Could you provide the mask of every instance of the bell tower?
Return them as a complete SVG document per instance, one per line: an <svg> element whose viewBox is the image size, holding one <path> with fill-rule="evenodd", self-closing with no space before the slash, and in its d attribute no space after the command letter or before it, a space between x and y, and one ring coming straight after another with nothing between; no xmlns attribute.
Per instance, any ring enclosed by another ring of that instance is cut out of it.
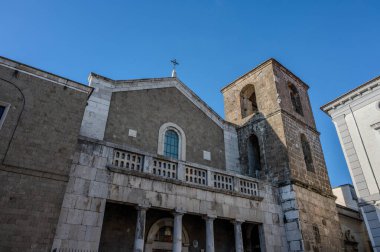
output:
<svg viewBox="0 0 380 252"><path fill-rule="evenodd" d="M288 236L289 249L296 251L337 251L341 249L340 231L334 197L331 189L318 132L315 123L308 95L309 86L274 59L269 59L252 70L237 79L222 89L224 99L226 120L237 125L240 160L243 174L267 181L278 187L280 199L283 210L286 229L292 229L292 236Z"/></svg>

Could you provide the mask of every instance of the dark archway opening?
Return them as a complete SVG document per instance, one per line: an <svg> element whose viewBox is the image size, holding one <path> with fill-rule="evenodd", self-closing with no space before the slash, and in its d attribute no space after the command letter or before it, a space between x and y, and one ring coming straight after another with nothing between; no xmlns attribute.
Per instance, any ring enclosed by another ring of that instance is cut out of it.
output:
<svg viewBox="0 0 380 252"><path fill-rule="evenodd" d="M242 118L244 118L248 116L257 112L258 112L258 108L257 104L256 95L255 89L253 85L247 85L247 86L243 88L240 94L241 104L241 110Z"/></svg>
<svg viewBox="0 0 380 252"><path fill-rule="evenodd" d="M303 111L300 97L299 93L297 89L293 84L289 83L288 85L291 98L291 100L293 107L294 111L295 111L299 114L303 116Z"/></svg>
<svg viewBox="0 0 380 252"><path fill-rule="evenodd" d="M249 137L248 142L248 149L247 147L248 153L248 175L252 177L258 177L258 173L261 169L260 149L259 141L257 136L253 134Z"/></svg>
<svg viewBox="0 0 380 252"><path fill-rule="evenodd" d="M306 169L309 171L313 172L315 171L314 168L312 155L310 145L305 135L303 134L301 134L301 144L304 157L304 160L306 165Z"/></svg>
<svg viewBox="0 0 380 252"><path fill-rule="evenodd" d="M244 223L242 226L243 235L244 251L245 252L261 252L260 238L264 237L260 237L259 224L248 223Z"/></svg>

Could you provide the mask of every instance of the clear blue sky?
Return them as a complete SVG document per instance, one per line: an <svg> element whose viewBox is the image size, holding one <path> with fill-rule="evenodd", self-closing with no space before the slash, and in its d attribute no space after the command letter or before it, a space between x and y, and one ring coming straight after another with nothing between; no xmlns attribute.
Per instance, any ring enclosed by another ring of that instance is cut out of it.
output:
<svg viewBox="0 0 380 252"><path fill-rule="evenodd" d="M331 120L319 110L320 106L351 89L380 74L380 2L363 0L319 1L292 0L284 1L229 1L225 0L173 1L168 0L142 1L51 1L0 1L1 11L0 34L0 55L46 70L83 83L87 83L87 75L92 71L114 79L125 79L169 76L171 71L170 59L177 58L180 63L178 70L179 78L223 117L223 99L219 90L228 83L270 57L274 57L310 85L311 102L321 137L332 186L350 182L346 164Z"/></svg>

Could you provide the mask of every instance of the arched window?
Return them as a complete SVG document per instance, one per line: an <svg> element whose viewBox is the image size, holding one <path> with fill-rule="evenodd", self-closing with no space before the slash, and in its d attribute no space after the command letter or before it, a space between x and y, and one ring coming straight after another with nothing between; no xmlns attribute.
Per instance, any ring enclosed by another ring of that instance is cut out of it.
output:
<svg viewBox="0 0 380 252"><path fill-rule="evenodd" d="M294 111L295 111L299 114L303 116L303 111L300 97L299 93L297 89L293 84L289 83L288 86L291 98L291 100L293 107Z"/></svg>
<svg viewBox="0 0 380 252"><path fill-rule="evenodd" d="M178 149L179 145L179 137L177 133L173 130L170 129L165 132L164 149L164 156L170 157L173 158L178 159L178 155L179 151Z"/></svg>
<svg viewBox="0 0 380 252"><path fill-rule="evenodd" d="M249 176L257 177L257 172L261 170L260 150L259 142L257 136L253 134L249 137L247 149L248 151L248 172Z"/></svg>
<svg viewBox="0 0 380 252"><path fill-rule="evenodd" d="M173 227L171 226L164 226L160 228L156 234L154 241L165 242L172 242L173 240Z"/></svg>
<svg viewBox="0 0 380 252"><path fill-rule="evenodd" d="M155 222L150 228L146 237L146 242L144 248L144 252L165 251L172 251L173 231L173 218L164 218ZM188 233L184 225L182 225L182 251L189 251L190 241Z"/></svg>
<svg viewBox="0 0 380 252"><path fill-rule="evenodd" d="M4 124L5 118L10 107L10 104L3 102L0 101L0 129L1 129L3 122Z"/></svg>
<svg viewBox="0 0 380 252"><path fill-rule="evenodd" d="M240 94L241 106L241 110L242 118L246 117L257 112L258 112L258 108L257 104L256 97L255 89L253 85L247 85L242 89Z"/></svg>
<svg viewBox="0 0 380 252"><path fill-rule="evenodd" d="M158 141L158 149L157 153L164 156L181 160L186 160L186 137L184 131L177 125L173 123L169 122L162 125L159 130Z"/></svg>
<svg viewBox="0 0 380 252"><path fill-rule="evenodd" d="M305 135L303 134L301 134L301 144L304 157L304 162L305 160L306 167L308 171L314 172L314 168L312 156L310 145Z"/></svg>

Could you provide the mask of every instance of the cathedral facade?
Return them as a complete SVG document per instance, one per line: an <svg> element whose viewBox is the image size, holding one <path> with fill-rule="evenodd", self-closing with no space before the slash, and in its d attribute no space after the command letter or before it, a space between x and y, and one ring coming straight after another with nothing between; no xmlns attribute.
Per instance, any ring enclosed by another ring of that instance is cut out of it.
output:
<svg viewBox="0 0 380 252"><path fill-rule="evenodd" d="M9 213L19 205L12 205L14 191L23 192L25 197L20 197L19 203L40 195L35 216L26 216L28 223L39 220L34 231L23 236L30 238L25 242L25 250L78 251L190 251L225 252L234 251L342 251L343 247L338 215L327 172L323 154L308 95L309 86L274 59L268 60L223 88L225 119L222 118L176 77L129 80L115 80L93 73L89 77L88 87L45 72L2 58L1 63L2 72L0 102L4 110L0 132L9 138L7 145L0 144L2 162L0 177L6 188L0 205L1 225L14 234L26 232L22 227L5 225L5 220L22 213ZM0 235L1 250L17 243L16 235ZM28 138L28 124L37 123L34 136ZM51 203L45 219L38 208ZM25 189L31 184L45 187L43 191ZM48 231L46 236L41 234L42 224ZM30 91L48 88L47 93ZM42 101L48 111L40 110ZM23 153L26 158L21 160L16 157ZM31 117L28 111L39 118ZM38 237L45 237L42 243Z"/></svg>

